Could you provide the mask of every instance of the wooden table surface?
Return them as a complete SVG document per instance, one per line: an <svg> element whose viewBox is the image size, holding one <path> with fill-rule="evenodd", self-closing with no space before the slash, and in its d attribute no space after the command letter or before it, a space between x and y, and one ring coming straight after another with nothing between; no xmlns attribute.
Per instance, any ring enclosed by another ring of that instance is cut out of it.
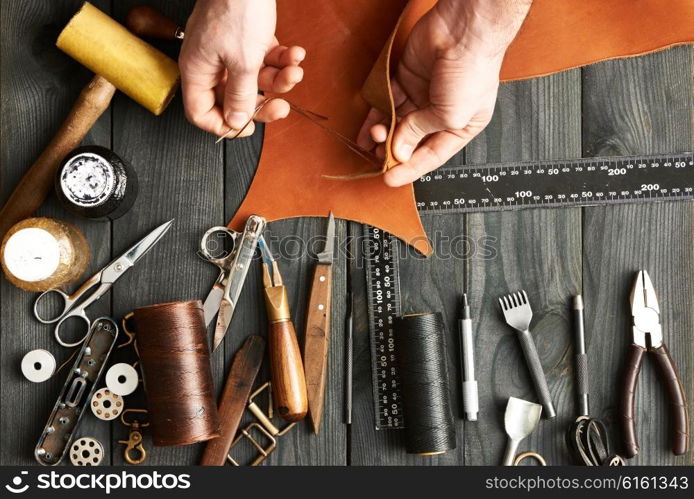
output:
<svg viewBox="0 0 694 499"><path fill-rule="evenodd" d="M442 311L450 334L448 354L454 389L459 382L456 328L461 292L466 289L472 301L481 410L479 423L467 423L460 417L460 394L456 391L458 446L443 456L423 458L405 454L400 431L375 431L363 272L355 271L355 294L354 424L349 428L342 423L343 341L347 270L350 264L343 253L336 260L327 395L321 433L315 437L305 423L287 433L268 462L273 465L486 465L499 463L505 440L501 418L508 396L535 398L515 334L503 324L495 299L510 290L527 289L535 310L534 335L559 416L543 422L521 448L540 451L551 464L569 464L563 433L574 417L573 349L569 297L582 291L587 303L586 320L591 378L591 412L606 421L614 441L617 435L620 377L630 336L627 297L636 269L648 268L660 298L665 337L681 374L689 402L694 404L694 204L684 202L423 217L428 234L439 241L438 255L428 259L408 258L401 262L403 311ZM73 221L84 231L93 249L92 271L100 268L155 226L175 217L173 231L90 311L93 317L106 314L118 318L137 307L167 301L204 298L218 271L195 254L203 231L227 221L238 207L252 179L262 142L262 130L253 137L214 145L214 138L187 124L178 97L162 117L155 117L123 95L117 95L112 106L84 141L109 147L134 164L142 189L134 209L116 222L89 222L71 217L51 197L38 214ZM681 47L651 55L603 63L542 78L502 85L494 118L490 126L452 164L691 151L694 147L694 48ZM2 203L56 130L91 74L53 46L58 33L80 4L80 0L3 0L0 12L1 52L1 195ZM27 351L41 347L52 351L60 364L71 353L54 342L51 327L39 324L30 312L35 295L18 290L2 279L0 287L0 464L31 465L33 449L64 379L62 375L42 384L31 384L21 376L19 362ZM637 426L643 453L628 464L694 464L694 452L678 458L670 454L669 407L652 362L646 362L637 394ZM324 219L294 219L270 224L270 230L296 257L280 262L300 338L314 257L302 242L325 231ZM259 264L251 271L223 349L214 354L213 373L219 390L233 353L249 333L266 333ZM110 464L123 464L122 448L116 441L128 435L120 423L103 423L88 413L79 432L102 440ZM121 21L132 4L149 3L183 23L194 1L95 0L95 4ZM153 448L147 436L148 465L180 465L197 463L202 447ZM463 234L471 243L468 258L446 258L446 240ZM339 220L337 230L340 243L362 228ZM174 56L176 44L158 44Z"/></svg>

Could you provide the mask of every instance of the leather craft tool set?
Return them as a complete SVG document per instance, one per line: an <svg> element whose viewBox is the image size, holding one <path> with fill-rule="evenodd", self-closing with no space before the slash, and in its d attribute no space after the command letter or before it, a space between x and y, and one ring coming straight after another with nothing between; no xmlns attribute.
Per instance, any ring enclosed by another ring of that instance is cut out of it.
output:
<svg viewBox="0 0 694 499"><path fill-rule="evenodd" d="M228 226L214 226L202 235L198 254L220 270L206 298L141 306L124 318L120 329L112 318L89 319L85 309L98 300L170 230L173 220L159 226L68 295L62 288L77 281L88 267L90 252L85 237L70 224L50 219L29 219L53 186L65 209L85 218L113 220L132 208L139 187L133 168L111 151L93 145L75 149L108 106L117 87L157 116L168 106L179 84L177 64L137 36L181 40L185 35L181 27L147 6L133 9L126 20L131 32L86 2L57 39L57 46L96 74L49 145L26 174L0 212L3 269L11 282L25 290L42 291L34 302L34 316L43 324L55 324L54 337L60 346L77 348L60 368L50 352L38 348L25 354L20 367L27 380L37 384L59 374L63 366L73 364L33 454L41 465L57 465L66 455L74 465L99 465L105 456L102 443L77 431L86 411L103 422L119 420L128 430L128 438L121 441L125 462L138 465L146 460L143 431L150 433L155 446L175 446L206 442L200 465L241 464L234 452L245 441L258 452L250 464L259 465L278 447L281 438L307 416L314 434L318 434L324 414L329 351L332 340L333 266L337 259L335 217L379 225L364 225L366 278L375 423L377 429L403 429L404 451L426 457L456 449L457 437L444 317L441 311L402 315L397 242L388 230L427 255L432 252L418 214L448 214L544 207L561 207L694 199L694 153L447 167L423 177L411 187L386 190L379 176L397 164L389 148L396 119L389 79L389 59L401 53L403 36L433 4L432 0L386 0L394 21L391 36L381 30L343 31L352 37L329 47L308 39L314 80L292 96L306 102L317 85L332 89L335 111L329 118L292 103L293 116L268 128L258 171L245 201ZM620 409L624 457L637 456L635 392L645 353L651 353L663 375L673 414L673 454L688 452L688 415L685 391L664 341L657 296L647 271L637 273L630 299L633 326ZM603 51L566 52L576 39L549 28L559 47L539 58L538 37L547 36L540 21L564 15L564 7L540 1L503 65L502 80L512 80L544 74L605 58L647 51L689 40L685 29L674 29L627 47L617 44ZM538 452L517 453L521 442L545 419L557 415L531 332L533 313L526 291L498 297L497 312L517 334L538 403L509 397L503 424L509 440L501 463L514 466L529 458L547 464ZM303 334L295 332L290 300L298 285L286 281L266 237L268 221L291 216L326 216L325 237L310 279ZM606 425L589 416L588 369L582 299L574 298L578 415L565 437L576 463L588 465L623 465L625 460L609 451ZM251 265L261 265L268 340L251 331L233 357L220 400L216 400L210 360L233 327L234 314ZM369 165L345 133L362 117L343 102L360 91L366 103L392 115L385 159ZM461 385L466 420L473 422L485 415L478 396L491 387L477 386L472 311L467 294L463 294L459 326ZM352 424L354 292L349 274L346 322L344 400L345 424ZM384 50L354 62L354 72L325 71L324 66L364 43ZM582 21L609 18L612 3L587 0L588 8L576 14ZM306 23L298 9L280 8L284 27ZM319 34L336 21L337 9L311 20ZM329 121L306 129L296 125L296 118ZM271 382L259 379L267 350ZM113 360L127 345L136 361ZM146 410L133 402L138 391L146 392ZM78 333L63 326L75 322L87 323ZM295 181L304 174L312 181L310 190ZM359 1L365 13L384 6ZM284 184L283 196L269 196L277 183ZM57 314L51 314L56 296L65 303ZM629 14L630 27L639 23L637 8ZM291 168L275 168L282 158L289 158ZM336 0L331 4L352 7L353 0ZM118 345L120 330L128 338ZM241 428L244 415L253 419ZM303 140L292 139L299 130Z"/></svg>

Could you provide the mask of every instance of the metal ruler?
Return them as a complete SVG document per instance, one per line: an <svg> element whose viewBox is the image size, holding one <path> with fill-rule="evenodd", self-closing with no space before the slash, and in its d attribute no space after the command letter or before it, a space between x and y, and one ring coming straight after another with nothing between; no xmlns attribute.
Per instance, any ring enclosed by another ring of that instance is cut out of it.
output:
<svg viewBox="0 0 694 499"><path fill-rule="evenodd" d="M364 226L364 235L367 242L364 257L366 265L368 309L371 345L372 375L376 428L381 429L403 428L404 422L401 394L394 340L393 321L400 313L400 298L399 281L397 252L397 240L390 234L372 226Z"/></svg>
<svg viewBox="0 0 694 499"><path fill-rule="evenodd" d="M481 212L543 207L584 206L694 199L694 153L664 155L596 158L557 161L545 161L446 167L424 176L414 185L416 202L420 214ZM400 297L396 238L380 229L366 226L363 231L367 242L365 257L371 343L373 388L377 429L396 429L404 427L404 422L392 321L400 314Z"/></svg>
<svg viewBox="0 0 694 499"><path fill-rule="evenodd" d="M442 168L423 177L414 184L417 207L420 213L454 213L509 210L526 208L576 206L583 206L650 201L685 200L694 199L694 153L665 155L594 158L572 160L462 166Z"/></svg>

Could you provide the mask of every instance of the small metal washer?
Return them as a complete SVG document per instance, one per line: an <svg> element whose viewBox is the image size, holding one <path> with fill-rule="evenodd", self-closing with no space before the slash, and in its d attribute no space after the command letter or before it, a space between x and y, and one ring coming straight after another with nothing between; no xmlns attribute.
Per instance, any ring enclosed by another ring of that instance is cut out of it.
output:
<svg viewBox="0 0 694 499"><path fill-rule="evenodd" d="M124 408L124 402L123 397L110 391L108 388L102 388L93 395L90 406L93 413L99 419L106 421L112 420L120 415Z"/></svg>
<svg viewBox="0 0 694 499"><path fill-rule="evenodd" d="M82 437L75 440L70 447L69 452L71 463L75 466L97 466L102 462L104 455L103 445L97 440L91 437Z"/></svg>

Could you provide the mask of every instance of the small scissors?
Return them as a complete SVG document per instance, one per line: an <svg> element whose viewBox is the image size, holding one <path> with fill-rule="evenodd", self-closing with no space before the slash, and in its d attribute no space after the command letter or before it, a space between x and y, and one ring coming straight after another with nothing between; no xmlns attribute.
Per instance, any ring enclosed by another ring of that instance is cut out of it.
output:
<svg viewBox="0 0 694 499"><path fill-rule="evenodd" d="M171 227L173 219L156 228L122 255L113 261L82 284L73 294L69 295L59 289L50 289L39 295L34 304L34 314L37 320L45 324L51 324L56 323L54 334L59 344L65 347L74 347L83 342L88 333L91 323L86 314L86 308L103 296L120 277L151 249ZM72 317L81 318L87 326L85 335L77 341L71 343L63 340L60 335L60 330L65 321ZM63 299L64 305L63 311L57 316L49 319L42 317L39 311L39 304L49 294L57 294ZM99 286L94 292L85 298L86 293L95 286Z"/></svg>
<svg viewBox="0 0 694 499"><path fill-rule="evenodd" d="M243 233L236 232L225 227L212 227L203 236L200 247L200 254L208 261L219 267L220 273L205 301L203 306L205 322L208 326L218 311L214 337L213 349L216 349L223 339L230 323L251 262L266 225L265 219L259 216L251 215L248 219ZM234 244L233 250L227 252L219 252L221 256L212 253L210 236L222 234L230 237Z"/></svg>

